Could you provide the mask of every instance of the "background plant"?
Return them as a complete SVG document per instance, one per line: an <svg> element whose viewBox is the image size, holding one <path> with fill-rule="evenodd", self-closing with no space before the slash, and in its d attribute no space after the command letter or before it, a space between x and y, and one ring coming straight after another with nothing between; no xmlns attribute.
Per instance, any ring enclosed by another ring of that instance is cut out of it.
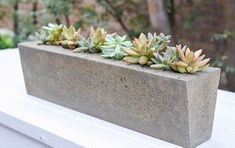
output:
<svg viewBox="0 0 235 148"><path fill-rule="evenodd" d="M9 48L13 48L15 46L14 43L14 38L12 36L6 35L0 35L0 51L2 49Z"/></svg>

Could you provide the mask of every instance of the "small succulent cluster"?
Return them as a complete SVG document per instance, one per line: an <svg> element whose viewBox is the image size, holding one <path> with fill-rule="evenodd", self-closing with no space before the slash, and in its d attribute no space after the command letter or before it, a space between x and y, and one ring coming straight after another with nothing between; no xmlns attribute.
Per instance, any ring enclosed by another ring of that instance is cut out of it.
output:
<svg viewBox="0 0 235 148"><path fill-rule="evenodd" d="M168 46L166 50L166 51L161 54L160 54L157 52L154 53L154 58L151 58L151 59L154 64L153 64L149 67L153 68L160 69L168 70L171 70L171 65L178 57L175 47L170 47Z"/></svg>
<svg viewBox="0 0 235 148"><path fill-rule="evenodd" d="M181 73L195 73L199 71L206 69L209 65L210 58L204 59L205 55L201 55L202 53L202 49L198 50L195 52L191 51L189 47L185 46L177 45L174 47L167 46L169 45L171 36L162 34L161 32L158 36L155 32L154 34L149 33L146 35L141 32L140 36L132 41L129 40L126 35L120 37L117 33L109 34L104 30L106 29L100 27L96 29L92 28L90 30L89 36L85 37L80 34L81 29L76 30L73 26L68 27L64 25L48 24L48 26L43 26L41 30L37 35L42 44L51 45L61 45L62 47L72 49L75 53L79 52L98 53L102 53L101 57L118 60L123 60L130 64L135 64L146 65L151 68L156 69L169 70Z"/></svg>
<svg viewBox="0 0 235 148"><path fill-rule="evenodd" d="M71 26L68 28L64 25L60 24L62 25L53 24L49 23L48 26L43 26L39 33L36 33L36 34L41 42L40 44L55 45L61 45L65 48L75 49L78 45L78 38L80 33L80 29L76 31L76 29L75 28Z"/></svg>
<svg viewBox="0 0 235 148"><path fill-rule="evenodd" d="M153 58L154 54L154 52L157 52L165 48L166 48L170 41L170 36L165 36L162 32L161 34L157 36L156 33L152 35L150 32L147 37L145 34L141 33L138 39L136 37L133 41L133 47L130 49L124 49L124 51L128 54L123 60L129 63L133 64L148 65L148 66L152 65L152 63L151 59Z"/></svg>
<svg viewBox="0 0 235 148"><path fill-rule="evenodd" d="M90 29L90 33L89 37L86 38L80 35L79 42L78 40L79 47L76 49L72 51L76 52L82 52L97 53L101 52L101 46L104 44L107 33L104 29L99 27L99 28L96 29L96 31L93 27Z"/></svg>
<svg viewBox="0 0 235 148"><path fill-rule="evenodd" d="M42 28L39 33L36 33L36 34L41 42L41 44L54 45L60 45L60 41L64 40L63 39L63 38L62 34L64 25L60 24L62 25L53 24L49 23L48 26L42 26Z"/></svg>
<svg viewBox="0 0 235 148"><path fill-rule="evenodd" d="M152 62L153 60L154 64L150 66L151 68L162 69L171 70L182 73L195 73L199 71L201 71L205 69L209 66L209 58L205 59L204 60L205 55L201 55L202 53L202 49L200 49L195 52L191 51L190 48L189 48L185 46L182 48L181 49L181 45L176 45L176 47L167 47L166 51L163 54L163 56L158 53L156 53L154 54L154 58L152 58Z"/></svg>

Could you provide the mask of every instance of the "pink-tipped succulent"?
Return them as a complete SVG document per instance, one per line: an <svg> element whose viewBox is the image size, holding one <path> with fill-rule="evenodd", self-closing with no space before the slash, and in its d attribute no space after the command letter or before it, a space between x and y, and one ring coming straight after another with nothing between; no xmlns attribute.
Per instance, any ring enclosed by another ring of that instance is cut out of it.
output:
<svg viewBox="0 0 235 148"><path fill-rule="evenodd" d="M185 46L182 48L181 49L181 45L176 45L176 50L179 56L179 60L174 62L170 65L173 70L182 73L195 73L199 71L201 71L205 69L209 66L209 62L210 58L208 58L204 59L205 55L201 55L202 53L202 49L200 49L195 52L191 51L190 48L189 48Z"/></svg>

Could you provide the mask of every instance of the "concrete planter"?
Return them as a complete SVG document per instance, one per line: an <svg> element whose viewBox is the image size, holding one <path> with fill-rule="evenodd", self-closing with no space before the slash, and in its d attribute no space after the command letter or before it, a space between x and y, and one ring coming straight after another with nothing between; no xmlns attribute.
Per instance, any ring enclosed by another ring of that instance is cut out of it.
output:
<svg viewBox="0 0 235 148"><path fill-rule="evenodd" d="M77 53L73 53L69 50L54 46L37 45L34 41L29 43L23 43L19 45L21 60L24 74L25 82L28 94L56 103L75 110L113 123L154 137L160 139L185 147L194 147L207 140L211 137L214 114L219 80L220 70L216 68L209 68L205 71L192 75L163 71L159 71L137 65L129 65L121 61L115 61L103 58L97 54Z"/></svg>

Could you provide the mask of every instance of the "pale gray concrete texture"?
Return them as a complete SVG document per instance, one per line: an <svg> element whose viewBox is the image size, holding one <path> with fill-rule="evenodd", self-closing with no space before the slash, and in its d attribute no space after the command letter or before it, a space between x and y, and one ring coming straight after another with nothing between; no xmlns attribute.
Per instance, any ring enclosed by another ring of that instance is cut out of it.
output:
<svg viewBox="0 0 235 148"><path fill-rule="evenodd" d="M72 51L55 46L38 45L34 42L28 42L19 44L20 53L25 82L28 94L38 97L75 110L107 121L122 126L151 136L165 141L189 148L194 147L207 140L211 137L219 79L220 75L220 70L216 68L209 68L203 72L192 74L181 74L173 72L164 71L160 71L137 65L129 65L124 62L101 58L100 54L74 53Z"/></svg>

